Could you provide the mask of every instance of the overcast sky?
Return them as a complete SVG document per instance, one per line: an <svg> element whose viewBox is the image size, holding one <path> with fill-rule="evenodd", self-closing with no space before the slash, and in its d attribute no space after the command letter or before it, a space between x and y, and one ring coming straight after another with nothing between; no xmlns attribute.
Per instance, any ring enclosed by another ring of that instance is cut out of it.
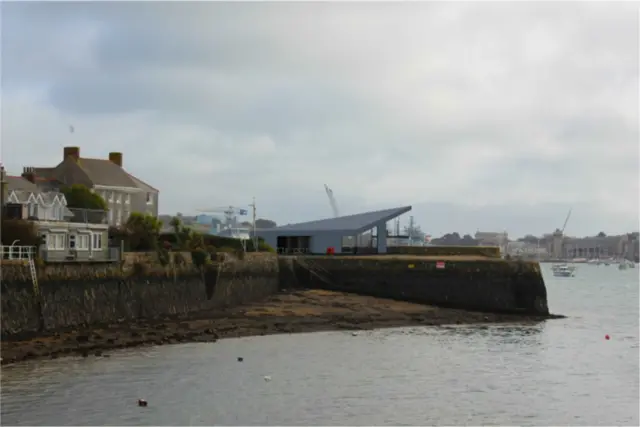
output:
<svg viewBox="0 0 640 427"><path fill-rule="evenodd" d="M195 213L197 209L230 205L246 207L256 196L259 215L283 223L330 217L332 212L322 184L332 187L342 214L411 204L416 221L429 233L507 230L512 235L549 232L561 226L570 206L575 207L566 231L571 234L621 233L638 229L639 158L638 97L638 3L497 3L310 3L108 2L104 3L2 2L2 160L11 173L20 173L23 166L53 166L62 160L62 146L79 145L83 156L107 158L109 151L123 151L125 169L159 189L161 213Z"/></svg>

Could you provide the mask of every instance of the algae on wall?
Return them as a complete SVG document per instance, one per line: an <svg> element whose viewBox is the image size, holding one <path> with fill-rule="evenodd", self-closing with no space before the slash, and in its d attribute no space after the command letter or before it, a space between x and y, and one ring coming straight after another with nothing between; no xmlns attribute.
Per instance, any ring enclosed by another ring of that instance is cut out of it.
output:
<svg viewBox="0 0 640 427"><path fill-rule="evenodd" d="M2 282L2 334L12 334L43 329L53 330L61 328L121 321L140 318L157 317L186 314L228 305L256 301L278 291L278 272L277 259L274 254L250 254L243 260L232 260L210 266L207 275L192 265L179 268L153 266L142 273L134 268L125 273L118 265L71 265L43 266L39 277L41 294L38 298L33 291L28 267L23 265L3 266L3 273L7 273ZM216 281L211 285L212 271Z"/></svg>
<svg viewBox="0 0 640 427"><path fill-rule="evenodd" d="M507 312L532 315L548 315L546 287L537 263L496 259L474 260L449 260L442 262L432 258L383 256L298 256L281 258L281 280L285 280L290 287L306 287L348 292L462 309L496 312ZM285 259L291 259L291 267L286 264Z"/></svg>

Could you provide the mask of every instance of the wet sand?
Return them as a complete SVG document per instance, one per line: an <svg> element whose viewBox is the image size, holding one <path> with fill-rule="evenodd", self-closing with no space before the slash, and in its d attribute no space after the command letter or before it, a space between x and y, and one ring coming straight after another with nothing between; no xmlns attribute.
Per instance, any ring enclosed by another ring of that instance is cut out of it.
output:
<svg viewBox="0 0 640 427"><path fill-rule="evenodd" d="M358 330L419 325L430 326L457 324L490 323L536 322L559 316L540 317L472 312L344 293L315 290L306 290L275 295L262 302L221 310L193 313L185 317L121 322L93 328L78 328L74 330L46 333L28 338L8 337L3 338L1 352L3 365L38 358L54 358L71 355L107 357L110 350L147 345L157 345L193 342L213 342L222 338L288 333L340 330Z"/></svg>

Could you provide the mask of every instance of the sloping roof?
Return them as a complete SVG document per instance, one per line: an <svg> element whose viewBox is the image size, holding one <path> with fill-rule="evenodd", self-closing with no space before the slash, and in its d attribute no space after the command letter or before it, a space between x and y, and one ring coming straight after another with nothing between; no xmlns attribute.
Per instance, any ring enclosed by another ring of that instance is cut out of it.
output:
<svg viewBox="0 0 640 427"><path fill-rule="evenodd" d="M132 175L127 173L128 175L138 187L139 188L147 192L158 192L158 190L145 182L136 177Z"/></svg>
<svg viewBox="0 0 640 427"><path fill-rule="evenodd" d="M31 192L38 192L38 186L32 183L28 180L21 176L6 176L7 187L9 191L16 190Z"/></svg>
<svg viewBox="0 0 640 427"><path fill-rule="evenodd" d="M79 158L77 163L87 175L94 185L100 185L118 187L139 188L127 172L119 166L109 160L86 158Z"/></svg>
<svg viewBox="0 0 640 427"><path fill-rule="evenodd" d="M389 221L411 210L411 206L400 207L345 216L282 226L270 229L262 230L262 233L277 233L279 234L289 232L309 232L311 233L337 231L346 234L358 234L372 228L376 223Z"/></svg>

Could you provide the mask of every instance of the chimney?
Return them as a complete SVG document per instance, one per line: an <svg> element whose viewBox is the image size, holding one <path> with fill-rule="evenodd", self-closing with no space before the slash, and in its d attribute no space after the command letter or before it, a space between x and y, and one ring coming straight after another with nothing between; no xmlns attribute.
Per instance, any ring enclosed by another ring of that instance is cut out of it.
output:
<svg viewBox="0 0 640 427"><path fill-rule="evenodd" d="M109 155L109 160L120 167L122 167L122 153L118 152L110 152Z"/></svg>
<svg viewBox="0 0 640 427"><path fill-rule="evenodd" d="M66 160L69 156L73 157L74 161L77 162L80 156L80 148L78 147L64 147L64 156L63 160Z"/></svg>
<svg viewBox="0 0 640 427"><path fill-rule="evenodd" d="M34 167L24 167L23 170L22 177L35 184L36 176Z"/></svg>

